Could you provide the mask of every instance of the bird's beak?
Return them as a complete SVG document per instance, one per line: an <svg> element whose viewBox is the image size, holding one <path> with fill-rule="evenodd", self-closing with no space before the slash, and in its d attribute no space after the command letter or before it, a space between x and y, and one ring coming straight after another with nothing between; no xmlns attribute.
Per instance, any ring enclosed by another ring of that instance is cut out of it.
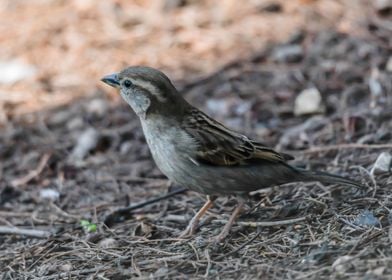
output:
<svg viewBox="0 0 392 280"><path fill-rule="evenodd" d="M101 81L113 87L118 88L120 85L117 72L113 74L107 75L102 78Z"/></svg>

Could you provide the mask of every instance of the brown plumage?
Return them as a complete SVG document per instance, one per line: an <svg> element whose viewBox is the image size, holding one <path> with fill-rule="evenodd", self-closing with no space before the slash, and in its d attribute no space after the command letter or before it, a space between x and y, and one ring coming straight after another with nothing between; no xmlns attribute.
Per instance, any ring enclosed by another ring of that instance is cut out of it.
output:
<svg viewBox="0 0 392 280"><path fill-rule="evenodd" d="M248 163L250 159L257 160L265 160L273 162L283 162L294 157L285 154L279 153L272 149L258 142L251 140L244 135L235 132L227 128L223 125L209 117L197 109L190 109L183 121L183 129L187 132L198 142L197 153L197 159L214 165L243 165Z"/></svg>
<svg viewBox="0 0 392 280"><path fill-rule="evenodd" d="M286 162L294 158L289 155L280 153L264 145L226 127L208 116L188 103L175 88L167 77L161 72L152 68L136 66L127 68L120 72L102 78L105 83L120 89L120 94L140 118L143 130L152 155L158 167L170 180L198 192L208 195L208 201L192 220L182 236L187 236L193 233L201 216L211 207L214 199L220 195L235 195L242 196L259 189L292 182L305 181L318 181L324 183L341 184L351 186L360 186L357 182L342 177L322 172L305 170L290 165ZM241 201L217 240L221 240L227 235L232 224L241 210L243 203Z"/></svg>

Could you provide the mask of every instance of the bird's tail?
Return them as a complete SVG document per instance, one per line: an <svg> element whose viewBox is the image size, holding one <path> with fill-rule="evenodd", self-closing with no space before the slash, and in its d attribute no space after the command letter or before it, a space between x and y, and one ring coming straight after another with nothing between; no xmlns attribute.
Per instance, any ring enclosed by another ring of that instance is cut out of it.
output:
<svg viewBox="0 0 392 280"><path fill-rule="evenodd" d="M299 171L301 172L304 177L305 181L318 181L322 183L331 184L339 184L348 186L357 187L361 188L365 186L353 180L340 176L324 172L316 171L304 170L300 169Z"/></svg>

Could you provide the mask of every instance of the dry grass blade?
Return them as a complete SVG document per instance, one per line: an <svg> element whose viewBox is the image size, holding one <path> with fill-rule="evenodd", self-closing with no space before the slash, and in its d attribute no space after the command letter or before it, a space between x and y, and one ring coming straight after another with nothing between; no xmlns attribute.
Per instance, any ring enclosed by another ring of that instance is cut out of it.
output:
<svg viewBox="0 0 392 280"><path fill-rule="evenodd" d="M0 226L0 234L20 235L37 238L46 238L50 236L51 234L50 232L41 230L31 229L23 229L14 227L4 226Z"/></svg>
<svg viewBox="0 0 392 280"><path fill-rule="evenodd" d="M15 187L18 187L26 184L30 181L38 176L44 169L47 163L50 158L50 154L44 154L41 158L36 169L32 170L26 175L20 178L15 179L11 181L11 185Z"/></svg>
<svg viewBox="0 0 392 280"><path fill-rule="evenodd" d="M235 223L239 225L241 226L258 227L270 227L286 225L292 224L304 221L308 219L309 217L310 216L306 216L304 217L300 217L291 219L276 221L253 222L243 222L239 221ZM227 223L227 220L215 220L214 223L225 224Z"/></svg>

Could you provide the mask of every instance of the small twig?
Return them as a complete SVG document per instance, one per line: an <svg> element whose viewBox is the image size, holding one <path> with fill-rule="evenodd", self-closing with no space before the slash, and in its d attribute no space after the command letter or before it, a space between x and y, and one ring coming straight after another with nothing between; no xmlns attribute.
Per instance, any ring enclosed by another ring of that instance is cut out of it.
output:
<svg viewBox="0 0 392 280"><path fill-rule="evenodd" d="M47 249L48 248L49 248L46 252L42 254L30 265L29 266L27 270L29 270L34 267L37 263L47 256L53 251L57 249L60 245L56 244L52 245L54 246L50 248L50 247L54 242L55 241L49 242Z"/></svg>
<svg viewBox="0 0 392 280"><path fill-rule="evenodd" d="M225 259L229 256L235 254L241 250L246 246L253 242L261 233L261 230L259 230L252 238L248 240L232 251L229 252L224 255L223 255L216 259L217 261L220 260Z"/></svg>
<svg viewBox="0 0 392 280"><path fill-rule="evenodd" d="M313 153L324 152L333 150L348 149L388 149L388 148L392 149L392 144L364 144L353 143L349 144L342 144L325 146L317 147L310 147L312 148L305 150L299 152L303 153Z"/></svg>
<svg viewBox="0 0 392 280"><path fill-rule="evenodd" d="M295 223L306 220L309 217L307 216L303 217L302 217L291 219L278 221L260 222L237 222L237 224L242 226L259 227L270 227L277 226L286 225L290 224ZM223 224L227 224L227 220L216 220L212 222Z"/></svg>
<svg viewBox="0 0 392 280"><path fill-rule="evenodd" d="M180 259L184 259L189 255L185 254L176 254L178 255L174 255L165 257L149 259L138 262L139 265L148 265L152 263L160 263L174 261Z"/></svg>
<svg viewBox="0 0 392 280"><path fill-rule="evenodd" d="M31 213L25 212L14 212L4 211L0 211L0 217L19 217L23 218L27 217L31 217Z"/></svg>
<svg viewBox="0 0 392 280"><path fill-rule="evenodd" d="M52 202L49 203L50 207L60 216L71 219L76 220L80 220L82 216L70 214L66 212Z"/></svg>
<svg viewBox="0 0 392 280"><path fill-rule="evenodd" d="M207 266L206 271L203 277L206 278L208 278L209 277L209 273L212 265L211 262L211 260L207 247L204 252L207 262Z"/></svg>
<svg viewBox="0 0 392 280"><path fill-rule="evenodd" d="M101 269L102 271L103 267L104 266L90 269L84 269L66 272L62 272L57 274L50 275L45 277L46 280L57 279L67 278L70 276L78 276L87 274L92 273L97 274Z"/></svg>
<svg viewBox="0 0 392 280"><path fill-rule="evenodd" d="M180 194L185 193L188 189L184 188L180 188L182 189L175 190L163 195L150 199L144 201L128 207L118 209L111 213L105 218L104 223L106 226L110 227L114 224L132 215L132 211L160 201L171 197Z"/></svg>
<svg viewBox="0 0 392 280"><path fill-rule="evenodd" d="M39 175L44 169L50 157L50 153L49 155L48 153L43 155L36 169L32 170L26 175L20 178L15 179L11 181L11 185L14 187L18 187L27 183Z"/></svg>
<svg viewBox="0 0 392 280"><path fill-rule="evenodd" d="M0 234L9 234L22 235L39 238L46 238L50 236L51 234L50 232L41 230L29 229L22 229L14 227L4 226L0 226Z"/></svg>

